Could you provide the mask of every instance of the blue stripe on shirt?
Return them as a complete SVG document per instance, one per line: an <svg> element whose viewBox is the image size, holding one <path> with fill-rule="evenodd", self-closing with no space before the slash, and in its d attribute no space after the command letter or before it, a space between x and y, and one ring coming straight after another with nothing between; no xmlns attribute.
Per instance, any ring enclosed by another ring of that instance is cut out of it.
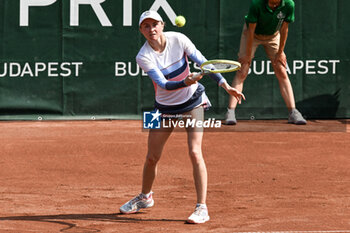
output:
<svg viewBox="0 0 350 233"><path fill-rule="evenodd" d="M171 79L176 77L182 73L187 69L188 64L185 58L185 62L181 67L174 71L166 75L164 75L167 80Z"/></svg>
<svg viewBox="0 0 350 233"><path fill-rule="evenodd" d="M184 56L178 61L172 64L166 68L161 69L162 72L165 76L168 75L176 70L180 69L186 62L187 65L187 60L185 54L184 55Z"/></svg>

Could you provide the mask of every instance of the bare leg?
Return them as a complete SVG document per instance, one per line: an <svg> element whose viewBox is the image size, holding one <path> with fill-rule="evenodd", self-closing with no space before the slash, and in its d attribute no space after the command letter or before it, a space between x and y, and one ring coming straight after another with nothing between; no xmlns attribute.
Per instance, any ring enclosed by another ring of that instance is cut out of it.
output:
<svg viewBox="0 0 350 233"><path fill-rule="evenodd" d="M289 111L290 111L293 109L295 109L295 101L292 86L289 79L286 69L281 63L279 63L274 65L273 64L274 71L279 83L280 91L282 96Z"/></svg>
<svg viewBox="0 0 350 233"><path fill-rule="evenodd" d="M172 127L168 129L160 129L150 130L148 140L148 151L146 159L144 166L143 172L142 189L142 193L146 194L150 192L157 173L157 164L161 156L164 146L172 131Z"/></svg>
<svg viewBox="0 0 350 233"><path fill-rule="evenodd" d="M203 128L187 128L188 143L189 149L189 153L193 168L193 174L194 180L197 196L197 203L206 204L207 188L207 171L205 163L202 152ZM192 118L194 118L197 120L204 120L204 111L202 107L198 107L200 108L195 109L190 112L192 114Z"/></svg>
<svg viewBox="0 0 350 233"><path fill-rule="evenodd" d="M203 132L196 132L192 131L194 132L189 132L188 137L189 148L189 152L193 168L193 176L194 178L197 195L197 203L206 203L207 187L207 172L205 163L203 157L201 147Z"/></svg>
<svg viewBox="0 0 350 233"><path fill-rule="evenodd" d="M232 82L232 87L236 88L238 91L242 92L243 90L243 84L248 74L250 65L249 63L244 63L242 64L241 65L241 69L238 71L237 72ZM237 99L232 96L229 96L229 103L228 108L231 109L235 109L236 107L238 102Z"/></svg>

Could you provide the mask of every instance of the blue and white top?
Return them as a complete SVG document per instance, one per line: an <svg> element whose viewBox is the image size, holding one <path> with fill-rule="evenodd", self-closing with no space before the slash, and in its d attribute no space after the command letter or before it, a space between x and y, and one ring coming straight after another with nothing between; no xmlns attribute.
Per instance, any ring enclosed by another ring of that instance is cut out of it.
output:
<svg viewBox="0 0 350 233"><path fill-rule="evenodd" d="M162 113L181 113L189 111L201 104L210 104L209 100L205 94L203 86L198 83L188 86L183 82L190 72L187 56L198 65L200 65L207 60L189 39L184 34L176 32L164 32L166 39L166 46L163 52L160 53L153 50L147 40L136 57L137 64L146 72L153 82L155 90L155 107L159 109ZM220 85L226 81L221 74L211 74L210 76Z"/></svg>

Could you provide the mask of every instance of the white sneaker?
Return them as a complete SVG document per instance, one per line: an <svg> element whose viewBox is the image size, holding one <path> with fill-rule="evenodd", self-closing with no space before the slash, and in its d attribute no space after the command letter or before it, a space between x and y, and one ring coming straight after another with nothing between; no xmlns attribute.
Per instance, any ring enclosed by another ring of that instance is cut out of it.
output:
<svg viewBox="0 0 350 233"><path fill-rule="evenodd" d="M120 208L120 212L124 214L129 214L138 212L141 208L148 208L154 206L153 193L152 191L147 199L144 194L140 193L140 194L129 201L122 206Z"/></svg>
<svg viewBox="0 0 350 233"><path fill-rule="evenodd" d="M194 212L192 214L188 219L187 222L190 223L196 224L205 223L207 220L208 222L210 218L208 214L208 209L199 205L197 205Z"/></svg>

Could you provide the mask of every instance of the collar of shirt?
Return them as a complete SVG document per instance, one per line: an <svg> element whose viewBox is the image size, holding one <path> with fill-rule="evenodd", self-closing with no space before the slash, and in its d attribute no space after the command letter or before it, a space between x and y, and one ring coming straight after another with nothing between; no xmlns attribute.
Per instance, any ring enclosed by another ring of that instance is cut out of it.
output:
<svg viewBox="0 0 350 233"><path fill-rule="evenodd" d="M285 2L286 1L282 0L281 1L280 7L279 5L275 10L275 11L283 7L284 7L285 3ZM268 4L268 0L266 0L266 7L269 12L273 13L274 11L270 8Z"/></svg>

